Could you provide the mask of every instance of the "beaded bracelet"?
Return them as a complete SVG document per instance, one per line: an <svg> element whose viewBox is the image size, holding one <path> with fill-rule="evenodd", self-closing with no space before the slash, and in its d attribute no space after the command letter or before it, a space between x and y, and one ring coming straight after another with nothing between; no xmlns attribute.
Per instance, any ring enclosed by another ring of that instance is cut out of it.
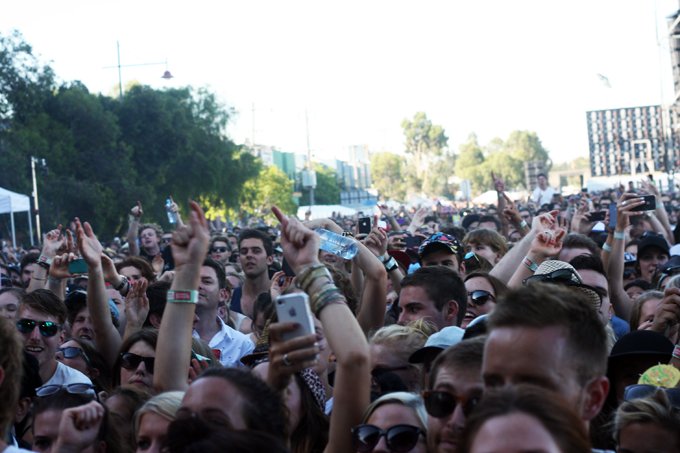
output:
<svg viewBox="0 0 680 453"><path fill-rule="evenodd" d="M612 248L612 247L605 243L604 243L602 247L603 250L609 252L611 252Z"/></svg>
<svg viewBox="0 0 680 453"><path fill-rule="evenodd" d="M311 303L313 311L318 318L323 308L331 304L338 304L347 305L345 297L335 285L331 284L326 284L319 292L315 293ZM320 296L316 297L317 293Z"/></svg>
<svg viewBox="0 0 680 453"><path fill-rule="evenodd" d="M332 277L328 269L322 264L311 266L302 271L300 275L297 280L299 286L303 291L308 292L308 288L316 278L322 277L326 277L332 282Z"/></svg>

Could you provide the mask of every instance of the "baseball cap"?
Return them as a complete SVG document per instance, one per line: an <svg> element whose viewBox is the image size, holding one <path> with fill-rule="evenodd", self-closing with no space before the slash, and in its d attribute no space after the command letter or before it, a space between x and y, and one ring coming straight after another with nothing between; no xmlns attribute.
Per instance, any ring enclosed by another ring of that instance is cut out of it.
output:
<svg viewBox="0 0 680 453"><path fill-rule="evenodd" d="M408 253L403 251L397 250L388 250L387 252L389 256L393 257L396 261L408 271L411 264L411 259Z"/></svg>
<svg viewBox="0 0 680 453"><path fill-rule="evenodd" d="M638 252L637 254L638 258L642 255L645 250L651 247L657 247L663 250L666 254L670 256L670 249L668 243L664 237L656 233L647 232L643 235L638 244Z"/></svg>
<svg viewBox="0 0 680 453"><path fill-rule="evenodd" d="M426 254L430 253L434 251L444 249L460 256L462 254L463 248L459 241L453 236L439 232L432 235L422 242L422 243L418 250L418 254L419 258Z"/></svg>
<svg viewBox="0 0 680 453"><path fill-rule="evenodd" d="M450 326L444 328L440 331L431 335L423 347L415 351L409 358L409 363L423 363L426 356L429 351L438 349L442 351L455 344L461 341L465 332L464 330L456 326Z"/></svg>
<svg viewBox="0 0 680 453"><path fill-rule="evenodd" d="M475 222L480 220L481 216L477 214L469 214L465 216L464 216L461 222L461 226L467 230L469 227L471 223Z"/></svg>

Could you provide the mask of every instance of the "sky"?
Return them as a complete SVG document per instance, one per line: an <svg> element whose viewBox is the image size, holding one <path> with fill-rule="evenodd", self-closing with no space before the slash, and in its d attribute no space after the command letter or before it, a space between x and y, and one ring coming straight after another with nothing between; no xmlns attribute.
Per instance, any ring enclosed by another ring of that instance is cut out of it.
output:
<svg viewBox="0 0 680 453"><path fill-rule="evenodd" d="M44 61L50 61L60 81L80 80L94 93L112 94L118 83L118 69L102 69L117 64L116 41L120 43L121 65L166 62L174 78L168 81L161 78L165 65L122 68L123 86L134 80L154 88L191 86L211 88L234 113L226 134L239 144L254 132L256 143L274 146L285 152L306 153L308 128L310 149L317 159L348 158L347 146L366 144L371 151L404 152L402 121L421 111L447 131L449 149L456 151L473 131L483 145L497 136L505 140L514 129L536 132L556 164L588 155L586 110L651 105L673 101L673 91L665 17L679 9L678 0L502 1L346 1L342 2L262 1L63 1L5 2L0 20L1 35L17 29ZM607 76L613 88L606 88L596 74Z"/></svg>

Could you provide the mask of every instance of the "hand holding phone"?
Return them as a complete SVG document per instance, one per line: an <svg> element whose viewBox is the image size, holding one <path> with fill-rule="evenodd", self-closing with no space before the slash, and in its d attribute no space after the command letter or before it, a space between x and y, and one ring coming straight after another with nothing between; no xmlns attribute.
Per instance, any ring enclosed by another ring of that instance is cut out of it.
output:
<svg viewBox="0 0 680 453"><path fill-rule="evenodd" d="M292 322L296 323L300 326L293 331L282 333L282 339L285 341L302 336L308 335L315 332L314 324L311 309L309 305L309 296L305 293L295 293L281 296L275 300L275 306L279 322Z"/></svg>
<svg viewBox="0 0 680 453"><path fill-rule="evenodd" d="M370 234L371 230L371 218L369 217L363 217L358 219L358 233L361 234L366 234L366 235Z"/></svg>

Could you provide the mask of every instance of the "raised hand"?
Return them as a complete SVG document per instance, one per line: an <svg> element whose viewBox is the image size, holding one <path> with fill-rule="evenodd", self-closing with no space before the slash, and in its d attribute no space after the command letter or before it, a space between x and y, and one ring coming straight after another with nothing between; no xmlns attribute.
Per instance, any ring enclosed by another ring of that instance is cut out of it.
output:
<svg viewBox="0 0 680 453"><path fill-rule="evenodd" d="M49 258L53 258L57 254L65 252L66 244L66 240L64 236L60 234L60 233L62 227L61 223L57 228L48 232L45 236L43 243L43 248L41 254Z"/></svg>
<svg viewBox="0 0 680 453"><path fill-rule="evenodd" d="M538 233L532 242L530 250L530 253L537 255L543 258L543 260L551 256L557 255L562 249L562 239L566 233L565 229L559 228L553 229L549 229Z"/></svg>
<svg viewBox="0 0 680 453"><path fill-rule="evenodd" d="M172 251L176 270L185 265L193 265L197 267L201 265L207 253L209 244L209 234L207 224L204 213L198 204L194 201L190 201L191 212L189 217L189 221L183 226L178 228L173 234L172 243Z"/></svg>
<svg viewBox="0 0 680 453"><path fill-rule="evenodd" d="M136 206L132 208L130 212L133 217L138 220L140 219L143 214L142 205L140 201L138 201Z"/></svg>
<svg viewBox="0 0 680 453"><path fill-rule="evenodd" d="M96 401L92 401L87 404L80 406L67 409L63 411L59 425L58 432L58 438L56 444L55 451L82 451L93 445L97 439L105 411L103 406Z"/></svg>
<svg viewBox="0 0 680 453"><path fill-rule="evenodd" d="M164 267L164 261L161 253L160 253L156 255L152 261L152 267L156 276L160 275Z"/></svg>
<svg viewBox="0 0 680 453"><path fill-rule="evenodd" d="M285 292L290 285L292 281L292 277L286 276L284 271L277 271L273 276L271 280L270 295L272 300L274 300L278 297ZM283 280L282 284L278 284L282 281Z"/></svg>
<svg viewBox="0 0 680 453"><path fill-rule="evenodd" d="M506 206L503 210L503 214L507 220L515 225L519 225L522 221L522 218L515 202L509 198L505 192L502 192L504 198L506 202Z"/></svg>
<svg viewBox="0 0 680 453"><path fill-rule="evenodd" d="M96 268L101 266L102 245L95 236L91 227L88 222L81 224L80 220L76 217L76 236L79 249L89 268Z"/></svg>
<svg viewBox="0 0 680 453"><path fill-rule="evenodd" d="M554 230L556 227L556 220L559 214L559 210L554 210L547 213L545 213L538 216L534 216L532 222L532 230L538 234L546 230Z"/></svg>
<svg viewBox="0 0 680 453"><path fill-rule="evenodd" d="M374 227L366 238L362 241L365 246L376 256L380 256L385 255L387 251L388 241L388 237L385 231L377 227Z"/></svg>
<svg viewBox="0 0 680 453"><path fill-rule="evenodd" d="M630 217L637 215L641 213L631 210L642 205L646 202L636 194L632 193L623 193L617 203L617 208L616 231L622 232L626 230L630 224Z"/></svg>
<svg viewBox="0 0 680 453"><path fill-rule="evenodd" d="M56 255L54 258L49 270L49 277L55 280L61 280L65 278L70 278L74 276L69 272L69 268L68 266L69 262L74 261L79 258L75 254L71 253L65 253L62 255Z"/></svg>
<svg viewBox="0 0 680 453"><path fill-rule="evenodd" d="M103 253L100 255L101 259L101 264L105 282L109 283L115 286L119 284L120 277L118 273L112 260L105 254Z"/></svg>
<svg viewBox="0 0 680 453"><path fill-rule="evenodd" d="M493 171L491 171L491 175L496 192L505 192L506 188L505 182L502 178L498 177L498 179L495 175Z"/></svg>
<svg viewBox="0 0 680 453"><path fill-rule="evenodd" d="M317 356L320 351L316 334L311 334L304 336L298 337L285 341L282 338L282 334L288 332L295 331L297 327L296 323L276 323L270 324L269 329L270 348L269 349L269 368L267 382L279 391L285 389L288 385L293 374L316 366L318 362Z"/></svg>
<svg viewBox="0 0 680 453"><path fill-rule="evenodd" d="M307 228L294 217L289 218L279 210L277 206L272 206L272 211L281 223L281 246L287 261L296 274L298 274L307 267L319 264L318 256L319 244L320 240L319 235Z"/></svg>
<svg viewBox="0 0 680 453"><path fill-rule="evenodd" d="M125 312L127 319L127 323L134 328L141 328L143 325L148 315L149 309L149 301L145 292L149 283L143 278L141 278L134 283L125 300Z"/></svg>

